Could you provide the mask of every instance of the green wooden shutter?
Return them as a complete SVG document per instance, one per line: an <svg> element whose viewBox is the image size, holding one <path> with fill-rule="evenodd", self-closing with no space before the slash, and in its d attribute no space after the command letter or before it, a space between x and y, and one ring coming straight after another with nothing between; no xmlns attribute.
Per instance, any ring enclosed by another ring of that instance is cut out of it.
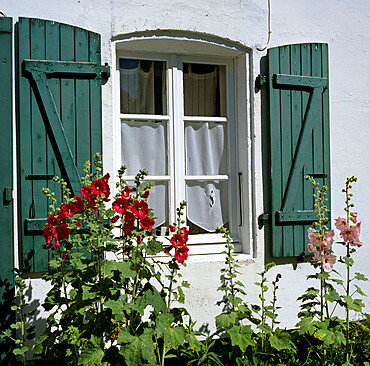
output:
<svg viewBox="0 0 370 366"><path fill-rule="evenodd" d="M271 202L272 250L273 257L290 256L296 256L307 254L307 228L317 218L313 211L313 190L310 183L303 178L307 174L312 174L317 181L330 187L330 158L328 68L328 49L327 44L315 43L289 45L268 49L270 121L271 163ZM327 198L330 211L330 189Z"/></svg>
<svg viewBox="0 0 370 366"><path fill-rule="evenodd" d="M0 17L0 122L0 144L1 148L0 171L0 187L1 193L0 216L0 248L1 252L0 261L0 333L8 328L14 320L10 307L13 303L14 289L14 277L13 268L14 264L13 247L13 233L14 229L13 224L12 183L13 178L12 159L12 69L12 35L13 23L12 18ZM13 342L5 341L0 338L0 364L12 364L12 358L11 351Z"/></svg>
<svg viewBox="0 0 370 366"><path fill-rule="evenodd" d="M28 272L45 271L48 267L48 252L42 249L44 242L42 231L46 221L49 203L41 192L43 186L57 192L56 198L61 202L61 192L52 180L53 175L62 176L67 182L75 195L80 191L80 176L83 172L83 165L86 160L92 161L94 153L102 151L101 91L101 74L109 72L109 67L101 65L101 56L100 35L80 28L47 20L24 18L20 18L18 25L18 121L17 126L19 154L19 165L20 223L23 271Z"/></svg>

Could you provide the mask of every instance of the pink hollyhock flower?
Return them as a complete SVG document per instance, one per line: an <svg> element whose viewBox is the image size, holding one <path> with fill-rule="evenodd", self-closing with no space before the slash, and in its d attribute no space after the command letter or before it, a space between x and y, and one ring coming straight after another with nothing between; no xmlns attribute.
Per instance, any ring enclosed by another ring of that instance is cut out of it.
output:
<svg viewBox="0 0 370 366"><path fill-rule="evenodd" d="M132 213L137 217L141 219L148 215L149 211L148 204L144 201L139 201L137 200L133 203L132 208Z"/></svg>
<svg viewBox="0 0 370 366"><path fill-rule="evenodd" d="M155 220L146 216L140 220L141 227L145 230L151 231L153 226L154 226L155 222Z"/></svg>
<svg viewBox="0 0 370 366"><path fill-rule="evenodd" d="M314 251L314 247L310 242L307 246L307 248L309 252L309 253L313 253Z"/></svg>
<svg viewBox="0 0 370 366"><path fill-rule="evenodd" d="M77 213L77 207L72 203L67 203L69 204L62 205L61 208L61 212L67 217L71 217L75 214Z"/></svg>
<svg viewBox="0 0 370 366"><path fill-rule="evenodd" d="M362 245L362 243L358 241L355 241L350 244L354 246L361 247Z"/></svg>
<svg viewBox="0 0 370 366"><path fill-rule="evenodd" d="M352 242L356 241L357 242L359 241L360 231L361 222L358 222L355 227L348 227L344 230L340 232L341 237L342 237L345 242Z"/></svg>
<svg viewBox="0 0 370 366"><path fill-rule="evenodd" d="M351 220L355 225L357 222L357 215L359 215L355 212L353 213L351 213Z"/></svg>
<svg viewBox="0 0 370 366"><path fill-rule="evenodd" d="M308 236L311 244L315 246L321 246L322 241L320 239L317 235L317 231L314 229L310 227L307 231L308 231Z"/></svg>
<svg viewBox="0 0 370 366"><path fill-rule="evenodd" d="M188 260L188 254L189 248L185 245L181 245L183 246L178 247L175 252L175 260L179 263L183 263L187 258Z"/></svg>
<svg viewBox="0 0 370 366"><path fill-rule="evenodd" d="M348 229L348 224L345 218L339 217L336 219L335 220L335 227L340 231L344 231L347 227Z"/></svg>
<svg viewBox="0 0 370 366"><path fill-rule="evenodd" d="M323 256L323 260L322 265L324 270L329 271L331 270L336 262L336 256L332 254L328 254Z"/></svg>

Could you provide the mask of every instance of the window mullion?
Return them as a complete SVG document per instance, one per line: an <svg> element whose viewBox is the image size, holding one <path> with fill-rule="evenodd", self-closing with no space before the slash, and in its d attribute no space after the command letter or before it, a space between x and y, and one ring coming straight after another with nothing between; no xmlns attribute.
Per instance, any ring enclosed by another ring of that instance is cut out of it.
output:
<svg viewBox="0 0 370 366"><path fill-rule="evenodd" d="M178 56L173 56L173 103L174 119L173 117L174 125L174 138L176 139L176 143L174 146L174 160L175 186L175 201L177 208L180 202L186 199L185 192L185 157L184 134L183 102L183 94L182 65L181 60L176 57Z"/></svg>

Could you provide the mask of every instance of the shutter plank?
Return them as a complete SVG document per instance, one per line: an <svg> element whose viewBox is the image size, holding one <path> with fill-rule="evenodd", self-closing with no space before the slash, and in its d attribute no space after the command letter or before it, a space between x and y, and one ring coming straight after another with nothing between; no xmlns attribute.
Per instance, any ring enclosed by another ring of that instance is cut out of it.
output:
<svg viewBox="0 0 370 366"><path fill-rule="evenodd" d="M46 47L45 56L47 60L51 60L60 61L60 38L59 23L55 22L46 22L46 30L45 34L46 40ZM50 139L48 137L47 142L47 174L55 176L61 177L61 171L54 152ZM58 111L60 114L60 79L54 78L50 78L48 82L51 92L54 97L54 101ZM58 202L62 202L62 192L59 184L58 184L52 180L48 180L48 188L53 192L55 192L55 197ZM48 206L46 211L50 210ZM49 205L48 201L47 206Z"/></svg>
<svg viewBox="0 0 370 366"><path fill-rule="evenodd" d="M281 114L280 118L281 124L281 141L282 145L281 170L282 187L286 187L292 165L292 157L293 153L292 148L292 130L291 107L291 90L286 90L282 89L280 93L280 106ZM280 47L280 64L279 70L281 74L290 74L290 46ZM293 255L294 244L292 240L285 240L283 239L282 244L284 255L289 256ZM282 228L283 238L293 238L293 226L286 226ZM282 188L282 193L285 191Z"/></svg>
<svg viewBox="0 0 370 366"><path fill-rule="evenodd" d="M30 211L32 207L32 199L33 195L32 186L32 182L26 179L27 175L32 174L32 150L31 139L29 138L32 134L31 126L32 122L31 113L31 89L30 84L22 69L22 64L19 62L18 74L19 72L19 84L18 93L19 97L17 127L17 137L20 160L19 185L19 191L22 195L20 201L20 218L19 223L22 239L22 254L23 272L34 272L34 237L25 233L24 219L30 218ZM29 20L20 18L18 25L18 37L19 60L31 58L30 47L30 40L31 28Z"/></svg>
<svg viewBox="0 0 370 366"><path fill-rule="evenodd" d="M96 78L90 81L90 116L91 132L90 141L91 139L90 152L91 161L93 164L93 158L94 154L98 152L102 153L102 129L101 125L102 113L102 107L101 103L94 103L94 100L101 100L101 75L98 75ZM99 66L101 63L101 52L100 47L101 39L99 34L93 33L89 33L89 40L90 62L96 62Z"/></svg>
<svg viewBox="0 0 370 366"><path fill-rule="evenodd" d="M282 184L280 175L281 173L281 152L280 107L280 91L275 93L270 93L270 117L275 116L274 123L270 123L271 147L270 145L271 153L271 184L274 188L271 193L272 207L278 207L282 199ZM276 227L273 223L272 228L272 235L274 242L273 249L272 247L273 256L278 257L282 256L283 252L282 248L283 244L283 230ZM279 51L277 47L269 51L269 68L273 70L279 70ZM272 222L275 222L275 214L272 212ZM270 81L272 81L272 77L270 77Z"/></svg>
<svg viewBox="0 0 370 366"><path fill-rule="evenodd" d="M292 151L296 150L301 127L302 115L302 92L298 90L292 90ZM302 75L301 64L301 49L300 45L290 45L291 53L291 75ZM305 239L304 226L300 225L295 225L293 228L293 241L294 253L304 251L304 247L301 243L305 243ZM293 210L298 209L302 207L304 180L302 171L300 172L302 178L296 188L298 191L295 201L292 205Z"/></svg>
<svg viewBox="0 0 370 366"><path fill-rule="evenodd" d="M47 169L47 150L46 145L47 143L46 130L39 106L39 101L37 101L35 93L31 93L32 127L31 143L32 149L32 174L37 174L42 175L46 173ZM31 59L45 59L45 21L38 19L32 19L31 24L31 33L30 37L31 41ZM32 183L32 206L31 218L43 217L47 211L47 202L42 192L42 188L47 187L47 180L33 180ZM34 257L34 264L35 268L44 267L48 267L48 251L42 250L42 246L45 242L41 236L34 236L34 252L40 254Z"/></svg>
<svg viewBox="0 0 370 366"><path fill-rule="evenodd" d="M87 158L91 161L90 154L90 143L86 144L86 141L90 141L90 100L89 98L90 80L76 80L76 155L77 166L80 167L80 175L84 174L82 168ZM90 60L89 55L89 37L88 32L82 29L76 29L75 34L76 51L75 58L76 61L85 61Z"/></svg>
<svg viewBox="0 0 370 366"><path fill-rule="evenodd" d="M0 210L0 248L1 252L0 263L0 277L2 284L0 287L0 305L1 309L0 318L0 333L9 328L15 321L14 313L10 308L14 293L14 274L13 270L14 264L13 237L14 231L13 210L14 208L11 196L13 184L13 172L12 165L13 161L12 136L13 97L12 78L12 40L13 22L12 18L4 17L0 17L0 111L1 111L0 122L1 133L0 136L1 155L0 164L0 189L1 193ZM9 339L4 339L0 338L0 363L4 365L11 365L16 363L15 356L11 353L15 343Z"/></svg>

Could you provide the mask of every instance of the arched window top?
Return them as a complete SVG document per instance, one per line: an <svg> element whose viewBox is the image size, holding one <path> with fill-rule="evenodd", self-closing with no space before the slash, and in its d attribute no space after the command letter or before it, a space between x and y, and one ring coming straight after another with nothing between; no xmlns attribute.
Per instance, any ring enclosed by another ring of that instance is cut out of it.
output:
<svg viewBox="0 0 370 366"><path fill-rule="evenodd" d="M179 54L190 54L198 56L209 55L233 58L252 50L238 42L223 38L210 34L187 31L167 30L154 30L118 35L113 37L112 40L116 44L117 50L124 49L125 51L142 52L149 52Z"/></svg>

